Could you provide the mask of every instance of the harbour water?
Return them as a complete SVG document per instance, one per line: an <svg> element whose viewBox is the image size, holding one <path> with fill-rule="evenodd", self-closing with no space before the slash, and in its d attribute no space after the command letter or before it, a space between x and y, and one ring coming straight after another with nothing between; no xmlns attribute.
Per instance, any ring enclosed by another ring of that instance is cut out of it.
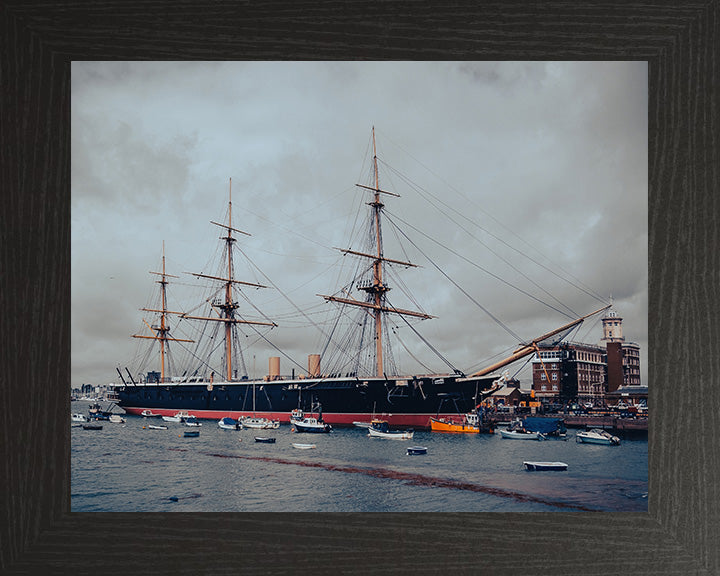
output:
<svg viewBox="0 0 720 576"><path fill-rule="evenodd" d="M184 438L183 432L192 428L152 418L124 415L125 424L102 422L103 430L85 430L74 422L71 434L72 453L71 508L73 512L403 512L648 511L648 438L623 437L620 446L589 445L575 442L575 430L568 430L567 438L538 441L501 439L500 435L458 435L416 430L413 440L402 441L372 438L361 428L339 428L328 434L294 433L288 423L275 430L222 430L215 421L203 421L198 438ZM528 472L522 466L526 460L566 462L568 471ZM427 446L427 454L407 456L407 447L417 445ZM274 436L275 444L255 443L255 436ZM86 402L73 402L73 412L87 413ZM314 443L316 449L298 450L292 443ZM148 424L168 426L167 430L148 429Z"/></svg>

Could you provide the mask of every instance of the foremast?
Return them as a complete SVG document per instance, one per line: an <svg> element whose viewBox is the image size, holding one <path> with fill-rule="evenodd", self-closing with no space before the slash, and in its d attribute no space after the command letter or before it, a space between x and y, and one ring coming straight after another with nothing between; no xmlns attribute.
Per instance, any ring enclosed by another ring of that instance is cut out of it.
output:
<svg viewBox="0 0 720 576"><path fill-rule="evenodd" d="M190 273L194 276L223 282L224 299L214 299L210 304L219 315L206 317L183 314L181 318L219 322L223 322L225 330L225 354L226 358L225 367L226 371L225 376L227 382L232 381L233 361L233 327L239 324L271 326L276 328L277 324L273 322L250 321L236 317L236 312L239 306L233 297L233 284L259 288L267 288L263 285L234 279L233 246L237 239L233 236L233 232L249 236L252 235L232 226L232 179L229 180L228 224L222 224L211 220L211 223L223 229L227 235L219 237L226 243L227 261L226 276L214 276L197 273Z"/></svg>
<svg viewBox="0 0 720 576"><path fill-rule="evenodd" d="M155 274L160 276L160 280L156 281L160 284L161 304L161 309L151 309L143 308L144 311L160 313L160 325L150 325L145 323L155 334L151 336L141 335L133 335L134 338L151 339L156 340L160 342L161 373L160 382L166 382L165 371L165 362L166 356L169 352L168 341L187 342L194 342L191 340L174 338L169 336L170 328L167 315L173 313L167 310L167 300L166 289L168 282L167 277L178 278L177 276L171 275L166 273L165 260L165 250L163 241L162 256L162 272L156 272L150 271L150 274Z"/></svg>
<svg viewBox="0 0 720 576"><path fill-rule="evenodd" d="M382 237L381 216L384 205L381 200L381 194L398 197L400 195L380 189L374 126L372 130L374 187L370 187L359 184L357 186L373 192L373 201L368 203L372 210L372 217L375 230L375 238L376 250L375 254L369 254L343 249L338 249L343 253L373 259L373 278L371 283L357 285L358 289L368 293L368 301L360 301L349 298L321 295L325 300L365 308L374 315L375 326L376 374L378 378L384 378L383 353L383 314L391 313L428 319L432 316L419 312L394 308L386 306L386 293L391 289L383 280L383 263L388 262L403 265L409 267L417 267L413 263L384 258Z"/></svg>

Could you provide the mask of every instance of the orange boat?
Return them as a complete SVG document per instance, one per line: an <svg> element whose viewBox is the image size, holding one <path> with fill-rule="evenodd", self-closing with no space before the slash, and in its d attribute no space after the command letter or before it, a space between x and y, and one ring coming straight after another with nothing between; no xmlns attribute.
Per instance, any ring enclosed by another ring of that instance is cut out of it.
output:
<svg viewBox="0 0 720 576"><path fill-rule="evenodd" d="M444 418L430 418L431 430L435 432L458 433L494 433L493 423L481 423L477 413L468 413L463 416L461 421L452 420Z"/></svg>

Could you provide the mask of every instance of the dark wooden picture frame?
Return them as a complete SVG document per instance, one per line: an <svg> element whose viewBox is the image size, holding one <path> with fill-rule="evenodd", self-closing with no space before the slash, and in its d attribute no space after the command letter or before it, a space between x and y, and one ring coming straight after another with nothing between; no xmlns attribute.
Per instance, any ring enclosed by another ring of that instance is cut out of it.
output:
<svg viewBox="0 0 720 576"><path fill-rule="evenodd" d="M718 226L720 178L718 132L720 112L720 12L718 0L677 2L451 2L286 2L124 2L84 3L7 0L0 7L0 181L3 193L0 214L0 487L0 574L285 574L301 572L344 574L583 574L720 574L720 468L718 354ZM304 529L299 532L292 516L280 514L164 514L70 513L70 450L68 416L70 409L70 65L73 60L381 59L454 60L646 60L649 65L649 185L650 379L649 513L361 514L303 514Z"/></svg>

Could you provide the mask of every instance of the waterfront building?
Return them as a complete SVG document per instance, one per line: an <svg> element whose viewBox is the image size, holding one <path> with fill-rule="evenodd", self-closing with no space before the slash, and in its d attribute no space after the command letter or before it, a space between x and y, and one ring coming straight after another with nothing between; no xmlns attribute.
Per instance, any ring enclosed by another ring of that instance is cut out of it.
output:
<svg viewBox="0 0 720 576"><path fill-rule="evenodd" d="M603 329L600 345L572 342L551 346L541 346L532 360L532 388L537 399L546 404L559 403L563 405L573 402L598 406L617 403L620 397L617 392L622 388L625 393L640 388L640 346L632 342L626 342L623 333L622 318L611 308L602 319Z"/></svg>

